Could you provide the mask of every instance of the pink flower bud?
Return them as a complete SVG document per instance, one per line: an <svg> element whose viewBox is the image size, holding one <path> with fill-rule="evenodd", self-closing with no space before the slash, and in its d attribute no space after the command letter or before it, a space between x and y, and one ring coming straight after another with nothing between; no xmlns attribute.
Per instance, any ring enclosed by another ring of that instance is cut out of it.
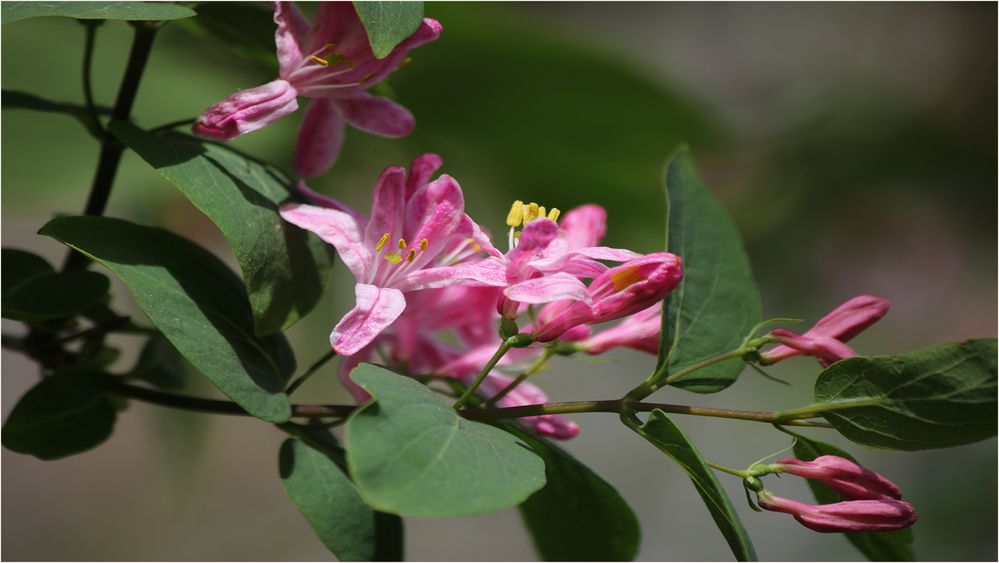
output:
<svg viewBox="0 0 999 563"><path fill-rule="evenodd" d="M782 459L777 462L782 472L810 479L819 480L846 498L852 500L898 500L902 498L901 491L894 483L882 476L847 459L837 456L828 455L818 457L811 461L804 461L792 458Z"/></svg>
<svg viewBox="0 0 999 563"><path fill-rule="evenodd" d="M758 505L767 510L788 513L806 527L819 532L877 532L898 530L910 526L917 521L918 517L914 507L907 502L893 499L871 500L854 500L822 505L812 505L776 496L764 489L758 496Z"/></svg>
<svg viewBox="0 0 999 563"><path fill-rule="evenodd" d="M790 357L804 354L817 357L823 366L827 366L837 361L857 355L852 349L844 344L884 316L890 307L890 303L888 299L867 295L862 295L853 298L840 305L816 323L811 329L800 335L784 329L776 329L770 333L782 344L760 355L762 365L769 365Z"/></svg>
<svg viewBox="0 0 999 563"><path fill-rule="evenodd" d="M662 305L659 303L625 318L618 324L587 339L578 345L591 355L601 354L615 347L627 347L654 354L658 353L660 342L661 320ZM567 340L563 335L562 339Z"/></svg>
<svg viewBox="0 0 999 563"><path fill-rule="evenodd" d="M241 135L261 128L281 117L295 111L298 107L296 89L286 80L278 79L258 87L236 92L225 99L209 106L197 120L192 129L194 133L212 140L231 140Z"/></svg>
<svg viewBox="0 0 999 563"><path fill-rule="evenodd" d="M587 288L589 303L578 301L566 308L536 330L534 335L537 340L544 342L554 340L570 329L579 325L604 322L632 314L652 306L663 299L682 279L681 259L672 253L661 252L639 257L607 270L596 277Z"/></svg>

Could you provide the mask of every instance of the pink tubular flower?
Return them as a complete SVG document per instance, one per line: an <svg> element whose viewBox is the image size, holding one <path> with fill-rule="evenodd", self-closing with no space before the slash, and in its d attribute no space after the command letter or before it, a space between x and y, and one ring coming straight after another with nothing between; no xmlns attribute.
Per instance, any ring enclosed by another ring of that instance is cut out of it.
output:
<svg viewBox="0 0 999 563"><path fill-rule="evenodd" d="M315 176L327 170L335 161L341 149L346 122L361 130L389 137L400 137L408 134L414 126L414 118L410 112L389 99L369 94L365 91L380 82L404 63L409 50L437 39L443 29L436 20L425 18L416 32L397 46L383 59L374 58L365 30L351 2L321 2L311 25L291 2L274 2L274 20L277 25L275 39L280 70L279 78L265 85L238 92L206 109L192 128L195 133L211 140L229 140L262 127L298 109L297 96L312 98L299 131L294 164L298 176Z"/></svg>
<svg viewBox="0 0 999 563"><path fill-rule="evenodd" d="M576 344L587 353L593 355L601 354L615 347L627 347L653 354L658 354L660 342L662 303L657 304L624 318L620 323Z"/></svg>
<svg viewBox="0 0 999 563"><path fill-rule="evenodd" d="M918 517L913 506L907 502L893 499L871 500L854 500L822 505L812 505L776 496L765 490L758 494L758 503L763 509L791 514L803 525L818 532L877 532L898 530L913 525Z"/></svg>
<svg viewBox="0 0 999 563"><path fill-rule="evenodd" d="M415 158L408 180L405 170L399 167L386 168L375 187L370 220L360 214L326 206L287 204L281 207L281 216L293 224L313 232L335 247L341 259L355 277L356 306L334 328L330 337L333 348L338 354L348 356L358 352L398 318L406 307L405 292L456 285L504 286L505 278L501 262L494 257L479 259L477 250L488 244L488 240L465 213L462 191L454 179L446 175L427 183L440 164L439 156L428 154Z"/></svg>
<svg viewBox="0 0 999 563"><path fill-rule="evenodd" d="M647 255L624 263L600 274L591 282L583 299L571 304L533 332L535 339L542 342L554 340L577 325L598 323L626 316L650 307L665 297L682 280L681 258L666 251ZM505 291L508 298L524 302L535 302L539 295L544 295L545 286L534 287L533 279L513 287L508 287Z"/></svg>
<svg viewBox="0 0 999 563"><path fill-rule="evenodd" d="M890 306L888 299L867 295L861 295L846 301L817 322L811 329L800 335L786 329L776 329L770 333L782 344L770 351L760 354L760 362L766 366L796 355L808 355L816 357L824 368L842 359L857 356L855 352L845 343L876 322L886 314Z"/></svg>
<svg viewBox="0 0 999 563"><path fill-rule="evenodd" d="M837 456L828 455L818 457L811 461L804 461L792 458L782 459L777 462L781 472L821 481L844 497L851 500L900 500L902 496L899 487L884 477L847 459Z"/></svg>

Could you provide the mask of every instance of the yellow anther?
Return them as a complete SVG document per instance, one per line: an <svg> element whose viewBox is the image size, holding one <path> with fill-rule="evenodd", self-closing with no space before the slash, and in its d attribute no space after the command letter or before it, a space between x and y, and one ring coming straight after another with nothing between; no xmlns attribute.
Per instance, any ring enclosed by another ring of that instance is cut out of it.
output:
<svg viewBox="0 0 999 563"><path fill-rule="evenodd" d="M398 246L400 250L404 250L408 247L406 241L402 238L401 237L398 241Z"/></svg>
<svg viewBox="0 0 999 563"><path fill-rule="evenodd" d="M558 208L552 208L549 212L548 214L548 218L553 221L557 221L559 217L561 212Z"/></svg>
<svg viewBox="0 0 999 563"><path fill-rule="evenodd" d="M539 206L538 211L538 218L545 218L547 214L547 209L543 206Z"/></svg>
<svg viewBox="0 0 999 563"><path fill-rule="evenodd" d="M387 243L391 237L390 233L385 233L378 242L375 247L376 252L380 252Z"/></svg>
<svg viewBox="0 0 999 563"><path fill-rule="evenodd" d="M621 291L643 279L642 275L639 268L634 267L632 268L627 268L611 274L611 280L615 291Z"/></svg>
<svg viewBox="0 0 999 563"><path fill-rule="evenodd" d="M413 262L415 258L416 254L416 250L414 249L410 249L405 259L408 262Z"/></svg>
<svg viewBox="0 0 999 563"><path fill-rule="evenodd" d="M362 77L359 81L359 83L363 83L373 78L376 74L376 72L370 72ZM348 61L346 61L351 68L354 65Z"/></svg>
<svg viewBox="0 0 999 563"><path fill-rule="evenodd" d="M334 43L326 43L323 48L323 51L327 51L332 50L335 48L336 44Z"/></svg>
<svg viewBox="0 0 999 563"><path fill-rule="evenodd" d="M472 248L473 248L474 251L481 251L482 249L482 247L478 244L473 244Z"/></svg>
<svg viewBox="0 0 999 563"><path fill-rule="evenodd" d="M309 59L318 64L325 67L329 65L329 61L325 59L319 57L315 55L311 55L310 54Z"/></svg>
<svg viewBox="0 0 999 563"><path fill-rule="evenodd" d="M413 61L412 57L406 57L399 66L399 68L401 68L409 64Z"/></svg>
<svg viewBox="0 0 999 563"><path fill-rule="evenodd" d="M426 250L428 246L428 239L425 238L421 240L419 245L421 252Z"/></svg>
<svg viewBox="0 0 999 563"><path fill-rule="evenodd" d="M511 227L517 227L521 225L523 201L517 199L512 205L505 223Z"/></svg>
<svg viewBox="0 0 999 563"><path fill-rule="evenodd" d="M519 239L521 235L521 233L522 232L518 231L514 233L513 237Z"/></svg>
<svg viewBox="0 0 999 563"><path fill-rule="evenodd" d="M523 221L522 221L525 226L531 221L538 218L539 211L539 207L537 203L533 202L526 205L522 205L522 211Z"/></svg>
<svg viewBox="0 0 999 563"><path fill-rule="evenodd" d="M386 260L393 264L397 264L401 262L403 258L399 254L395 253L388 253L384 256Z"/></svg>

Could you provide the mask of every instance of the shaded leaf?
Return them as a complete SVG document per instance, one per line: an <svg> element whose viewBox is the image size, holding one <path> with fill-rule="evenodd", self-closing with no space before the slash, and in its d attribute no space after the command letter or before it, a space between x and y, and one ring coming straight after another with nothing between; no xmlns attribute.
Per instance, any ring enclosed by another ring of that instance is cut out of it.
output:
<svg viewBox="0 0 999 563"><path fill-rule="evenodd" d="M659 362L668 364L668 373L674 373L715 356L738 348L745 337L762 318L761 298L738 230L718 200L706 187L696 171L689 151L686 147L680 149L667 161L664 180L668 212L668 250L683 259L684 278L664 301L662 337ZM702 369L676 381L673 385L698 393L711 393L720 391L733 383L744 368L742 358L733 358Z"/></svg>
<svg viewBox="0 0 999 563"><path fill-rule="evenodd" d="M2 317L11 319L27 321L41 321L57 319L72 316L104 301L108 294L110 283L107 277L100 273L85 271L71 271L69 272L54 272L32 277L4 296L2 308Z"/></svg>
<svg viewBox="0 0 999 563"><path fill-rule="evenodd" d="M141 309L183 356L230 398L253 415L272 422L283 422L290 417L290 405L282 387L295 367L289 346L282 334L257 339L253 334L253 319L244 289L237 276L217 258L199 246L167 231L106 217L61 217L50 221L39 233L55 238L106 266L126 284Z"/></svg>
<svg viewBox="0 0 999 563"><path fill-rule="evenodd" d="M3 425L2 442L6 448L21 453L30 454L44 460L58 459L94 448L107 439L111 434L116 418L115 410L98 386L99 373L80 371L58 373L48 377L33 387L19 400Z"/></svg>
<svg viewBox="0 0 999 563"><path fill-rule="evenodd" d="M305 231L287 224L278 213L278 206L292 197L289 188L291 181L273 167L257 162L220 145L175 133L160 135L147 132L131 124L118 122L109 126L113 133L175 186L219 227L232 248L242 271L254 317L257 334L271 334L287 328L311 310L319 299L333 259L332 248Z"/></svg>
<svg viewBox="0 0 999 563"><path fill-rule="evenodd" d="M381 59L389 55L396 46L417 31L423 19L423 1L353 1L356 11L366 30L373 54L376 58Z"/></svg>
<svg viewBox="0 0 999 563"><path fill-rule="evenodd" d="M157 387L174 390L181 389L186 385L189 366L174 346L161 334L154 334L146 342L135 365L125 376L142 380Z"/></svg>
<svg viewBox="0 0 999 563"><path fill-rule="evenodd" d="M502 427L525 442L545 461L547 484L519 506L520 512L540 555L547 561L631 561L637 556L641 537L639 523L632 509L616 490L588 467L550 441L536 437L506 424Z"/></svg>
<svg viewBox="0 0 999 563"><path fill-rule="evenodd" d="M912 561L916 559L912 546L913 534L911 527L900 530L889 532L850 532L843 535L871 561ZM858 463L850 454L833 445L808 438L787 430L781 429L797 439L794 448L795 457L805 461L810 461L824 455L835 455ZM806 480L815 498L821 505L847 500L820 481L813 479Z"/></svg>
<svg viewBox="0 0 999 563"><path fill-rule="evenodd" d="M202 2L197 6L198 17L179 21L178 25L196 36L214 41L243 59L260 67L266 72L261 75L261 81L270 79L278 73L278 64L275 45L275 24L273 20L273 10L264 3L236 2Z"/></svg>
<svg viewBox="0 0 999 563"><path fill-rule="evenodd" d="M980 339L957 344L943 344L899 356L857 357L837 362L822 372L815 383L815 401L822 416L851 441L871 447L901 450L915 450L949 447L974 442L996 435L997 403L997 348L995 339Z"/></svg>
<svg viewBox="0 0 999 563"><path fill-rule="evenodd" d="M713 472L690 441L664 412L658 409L651 412L645 423L631 422L625 419L626 424L674 460L687 473L736 557L740 561L756 561L756 554L750 539L725 491L717 480Z"/></svg>
<svg viewBox="0 0 999 563"><path fill-rule="evenodd" d="M171 20L191 17L196 15L193 10L171 2L140 2L136 1L122 2L67 1L61 2L27 1L5 1L0 6L0 23L4 24L28 18L46 16L59 16L80 19L139 20Z"/></svg>
<svg viewBox="0 0 999 563"><path fill-rule="evenodd" d="M479 514L519 504L545 484L544 464L523 441L493 426L464 419L426 387L411 379L370 364L362 364L351 372L351 379L373 396L374 400L352 414L346 428L347 456L351 474L363 497L376 509L405 516L430 517L450 517Z"/></svg>
<svg viewBox="0 0 999 563"><path fill-rule="evenodd" d="M0 294L4 303L8 300L11 294L27 284L34 279L55 272L54 268L43 258L31 252L18 249L3 247L1 259L3 271Z"/></svg>

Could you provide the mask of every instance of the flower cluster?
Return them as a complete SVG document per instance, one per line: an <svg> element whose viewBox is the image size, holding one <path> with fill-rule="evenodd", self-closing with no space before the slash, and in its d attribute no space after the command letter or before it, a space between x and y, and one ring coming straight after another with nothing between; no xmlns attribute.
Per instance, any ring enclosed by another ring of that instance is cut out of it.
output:
<svg viewBox="0 0 999 563"><path fill-rule="evenodd" d="M343 357L343 379L361 401L368 397L345 376L359 362L374 358L409 373L454 378L469 385L481 372L506 338L518 333L517 320L527 312L531 323L519 331L533 345L513 349L499 360L480 385L478 393L485 401L503 392L497 406L518 406L545 403L548 397L529 382L506 389L513 381L499 371L536 362L550 350L543 345L560 339L595 354L619 345L651 350L652 328L649 317L658 317L659 302L682 280L681 258L663 251L646 255L599 245L606 230L606 213L599 206L587 205L565 212L516 201L508 215L508 250L497 250L484 230L464 212L464 197L456 180L446 174L431 180L442 161L436 154L417 156L408 171L395 166L384 170L375 186L370 218L331 198L317 195L300 182L299 189L313 204L286 204L280 211L285 220L314 233L333 246L355 278L356 306L337 323L329 337L334 350ZM578 426L561 416L545 415L524 420L542 434L567 439L578 433ZM621 325L593 336L591 325L624 317ZM642 331L628 328L640 324Z"/></svg>

